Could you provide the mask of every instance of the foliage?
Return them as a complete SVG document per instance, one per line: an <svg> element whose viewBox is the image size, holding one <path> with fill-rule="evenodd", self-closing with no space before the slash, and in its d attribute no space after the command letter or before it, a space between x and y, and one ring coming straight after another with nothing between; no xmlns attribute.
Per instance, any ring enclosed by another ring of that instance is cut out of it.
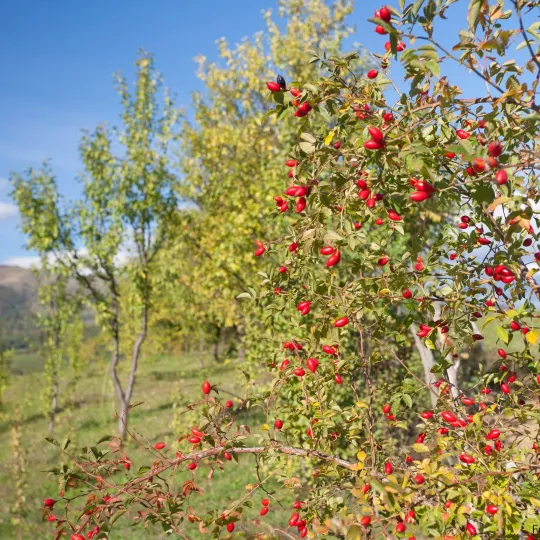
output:
<svg viewBox="0 0 540 540"><path fill-rule="evenodd" d="M123 130L111 130L103 126L84 136L79 149L86 173L83 177L83 198L66 209L49 166L45 165L41 170L30 170L26 176L13 175L14 195L22 216L22 228L29 238L27 246L53 259L67 275L76 281L94 309L101 327L110 338L111 357L111 375L120 409L119 432L124 433L135 382L140 352L148 332L148 317L151 310L156 256L166 246L170 222L177 206L177 198L173 190L177 180L170 166L171 156L177 136L178 112L166 92L161 106L158 101L161 82L150 57L142 54L137 63L137 82L131 94L125 79L118 77L118 87L123 109ZM117 369L123 352L129 352L131 356L128 381L123 385ZM113 154L116 144L122 149L119 155ZM127 264L123 261L126 251L131 255Z"/></svg>
<svg viewBox="0 0 540 540"><path fill-rule="evenodd" d="M351 31L345 20L353 8L348 0L336 2L284 0L279 3L278 18L273 18L271 12L266 13L266 32L257 34L232 48L225 40L219 40L219 62L211 63L204 57L197 58L200 78L206 90L193 95L193 119L186 119L182 131L182 152L179 158L184 176L177 192L187 203L184 210L178 214L174 231L177 236L171 250L162 253L162 265L168 285L159 304L161 321L169 321L174 332L178 323L186 340L201 327L208 342L218 333L215 328L236 327L241 347L245 340L248 357L258 359L261 351L253 349L251 335L265 330L260 323L262 313L249 304L240 305L235 297L257 284L256 264L249 250L254 241L277 235L287 227L287 220L264 219L264 211L283 182L284 171L280 165L296 135L297 124L291 119L279 122L274 117L264 118L267 107L267 89L260 83L281 73L289 80L309 80L316 75L317 67L305 62L304 48L326 49L338 54ZM361 71L365 62L358 62L357 69Z"/></svg>
<svg viewBox="0 0 540 540"><path fill-rule="evenodd" d="M73 540L82 536L108 537L117 520L128 514L139 522L188 539L191 526L217 537L232 532L259 493L261 522L289 489L302 495L291 511L289 527L301 537L400 538L518 537L538 526L540 464L538 458L540 376L538 306L540 290L534 278L540 256L534 218L538 211L538 129L540 107L536 102L540 73L538 23L525 22L539 3L514 1L512 12L499 3L471 0L466 27L451 50L439 42L436 29L455 0L419 0L392 10L382 7L373 20L377 33L389 35L385 53L375 54L377 73L363 76L357 53L345 55L313 51L305 77L288 85L279 79L267 83L273 103L267 121L295 122L290 150L281 152L288 139L265 138L264 123L247 138L268 165L273 149L281 167L286 157L294 160L290 184L273 216L243 200L263 177L258 168L219 170L220 162L243 166L247 152L228 161L220 131L231 141L246 134L228 122L206 139L193 132L196 150L208 143L210 150L189 163L195 177L188 181L197 208L179 214L212 263L206 266L183 245L186 278L182 284L202 305L220 306L207 321L221 325L233 321L231 276L239 272L248 289L240 296L268 318L283 321L274 327L274 355L266 357L270 384L244 372L246 390L240 403L229 402L211 380L203 381L200 399L185 406L190 419L199 411L199 421L175 443L147 441L129 434L149 452L148 465L134 468L119 439L107 438L77 452L55 441L71 464L53 471L63 490L69 521L57 520L59 534L74 525ZM193 500L200 494L200 465L234 474L233 463L242 453L254 455L257 480L228 508L195 512ZM487 85L486 95L468 99L440 70L448 60L470 71ZM424 381L410 359L417 340L434 356L430 372L438 378L435 384ZM488 331L497 335L498 361L479 362L474 347ZM389 68L399 60L405 73L404 83L392 79ZM247 425L244 411L262 412L262 425ZM173 482L178 471L193 473L177 491ZM216 107L197 120L213 123L222 109ZM216 283L213 273L228 255L233 256ZM255 242L255 258L248 260L244 246L247 240ZM246 276L256 264L261 267L259 283ZM467 379L455 375L468 355ZM516 45L526 60L508 60ZM285 220L285 225L262 227L269 219ZM305 472L298 475L293 459L304 463ZM278 190L273 167L268 185ZM272 479L280 483L280 490L266 489ZM118 475L121 468L131 471L126 481ZM224 107L221 113L229 117L237 111ZM432 407L426 406L432 393L437 399ZM218 224L227 232L218 237Z"/></svg>

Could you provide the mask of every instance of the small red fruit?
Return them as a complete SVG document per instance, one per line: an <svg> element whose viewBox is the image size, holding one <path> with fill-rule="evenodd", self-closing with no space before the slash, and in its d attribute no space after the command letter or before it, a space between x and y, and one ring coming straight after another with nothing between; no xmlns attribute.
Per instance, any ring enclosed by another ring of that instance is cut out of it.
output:
<svg viewBox="0 0 540 540"><path fill-rule="evenodd" d="M384 143L384 136L382 132L377 127L373 126L368 126L368 131L373 141L375 141L382 144Z"/></svg>
<svg viewBox="0 0 540 540"><path fill-rule="evenodd" d="M263 506L260 511L260 515L263 516L267 514L269 512L269 508L265 506Z"/></svg>
<svg viewBox="0 0 540 540"><path fill-rule="evenodd" d="M390 474L393 472L393 466L391 462L389 461L388 460L385 464L385 473L389 475Z"/></svg>
<svg viewBox="0 0 540 540"><path fill-rule="evenodd" d="M386 22L390 22L391 18L391 13L388 7L384 6L380 8L379 13L379 18Z"/></svg>
<svg viewBox="0 0 540 540"><path fill-rule="evenodd" d="M349 318L347 317L341 317L334 322L334 326L338 328L340 328L346 326L349 322Z"/></svg>
<svg viewBox="0 0 540 540"><path fill-rule="evenodd" d="M50 498L46 498L43 503L45 507L50 508L52 508L54 505L56 501L54 499Z"/></svg>
<svg viewBox="0 0 540 540"><path fill-rule="evenodd" d="M498 507L495 505L487 505L485 509L487 513L493 515L497 513L498 511Z"/></svg>
<svg viewBox="0 0 540 540"><path fill-rule="evenodd" d="M496 141L493 141L489 143L488 147L488 151L491 156L495 158L501 155L502 151L502 146L500 142Z"/></svg>
<svg viewBox="0 0 540 540"><path fill-rule="evenodd" d="M468 534L472 536L476 535L477 533L476 527L471 523L467 523L466 528Z"/></svg>
<svg viewBox="0 0 540 540"><path fill-rule="evenodd" d="M421 474L416 474L414 478L415 483L416 483L419 485L423 484L425 481L425 479L423 475Z"/></svg>
<svg viewBox="0 0 540 540"><path fill-rule="evenodd" d="M384 143L379 142L374 140L369 140L364 143L364 147L368 150L379 150L383 148L384 148Z"/></svg>
<svg viewBox="0 0 540 540"><path fill-rule="evenodd" d="M276 82L272 81L270 81L266 83L267 88L272 92L277 92L281 91L281 89L280 85Z"/></svg>
<svg viewBox="0 0 540 540"><path fill-rule="evenodd" d="M283 426L283 421L280 419L276 419L274 423L274 426L276 430L281 430Z"/></svg>
<svg viewBox="0 0 540 540"><path fill-rule="evenodd" d="M378 73L378 71L373 69L373 70L368 71L367 76L370 79L375 79L377 77Z"/></svg>
<svg viewBox="0 0 540 540"><path fill-rule="evenodd" d="M415 202L422 202L429 198L430 198L430 193L423 191L415 191L410 195L410 199Z"/></svg>
<svg viewBox="0 0 540 540"><path fill-rule="evenodd" d="M231 522L232 523L228 523L226 527L228 532L231 533L233 532L235 528L235 524Z"/></svg>
<svg viewBox="0 0 540 540"><path fill-rule="evenodd" d="M207 381L205 381L202 385L202 389L204 394L207 395L209 394L211 390L211 386L209 382Z"/></svg>
<svg viewBox="0 0 540 540"><path fill-rule="evenodd" d="M369 516L363 516L360 521L361 525L365 527L369 526L371 523L371 517Z"/></svg>
<svg viewBox="0 0 540 540"><path fill-rule="evenodd" d="M156 450L162 450L166 445L166 443L162 442L156 442L154 446Z"/></svg>
<svg viewBox="0 0 540 540"><path fill-rule="evenodd" d="M468 139L471 135L472 134L461 129L456 131L456 135L461 139Z"/></svg>

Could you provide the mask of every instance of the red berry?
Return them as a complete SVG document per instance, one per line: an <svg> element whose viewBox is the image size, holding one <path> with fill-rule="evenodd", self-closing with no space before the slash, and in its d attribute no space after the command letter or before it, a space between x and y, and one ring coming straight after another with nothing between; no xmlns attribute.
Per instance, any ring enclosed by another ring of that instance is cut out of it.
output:
<svg viewBox="0 0 540 540"><path fill-rule="evenodd" d="M361 525L366 527L370 525L371 523L371 517L369 516L363 516L360 521Z"/></svg>
<svg viewBox="0 0 540 540"><path fill-rule="evenodd" d="M233 532L235 528L235 524L231 522L232 523L227 524L227 526L226 527L228 532L231 533Z"/></svg>
<svg viewBox="0 0 540 540"><path fill-rule="evenodd" d="M341 317L334 322L334 326L338 328L340 328L346 326L349 322L349 318L347 317Z"/></svg>
<svg viewBox="0 0 540 540"><path fill-rule="evenodd" d="M420 485L424 483L425 481L425 479L423 475L421 474L416 474L414 478L415 483L419 484Z"/></svg>
<svg viewBox="0 0 540 540"><path fill-rule="evenodd" d="M383 148L384 148L384 143L379 142L374 140L369 140L364 143L364 147L368 150L379 150Z"/></svg>
<svg viewBox="0 0 540 540"><path fill-rule="evenodd" d="M211 386L209 382L207 381L205 381L202 385L202 389L204 394L207 395L209 394L211 390Z"/></svg>
<svg viewBox="0 0 540 540"><path fill-rule="evenodd" d="M378 71L373 69L373 70L368 71L367 76L370 79L375 79L377 77L378 73Z"/></svg>
<svg viewBox="0 0 540 540"><path fill-rule="evenodd" d="M281 430L283 426L283 421L280 419L276 419L274 423L274 426L276 430Z"/></svg>
<svg viewBox="0 0 540 540"><path fill-rule="evenodd" d="M463 453L459 455L460 462L461 461L467 464L472 464L475 462L475 458L469 454Z"/></svg>
<svg viewBox="0 0 540 540"><path fill-rule="evenodd" d="M231 400L227 400L229 401L226 401L225 405L228 409L229 408L233 407L233 402Z"/></svg>
<svg viewBox="0 0 540 540"><path fill-rule="evenodd" d="M269 508L265 506L263 506L260 511L260 515L263 516L267 514L269 512Z"/></svg>
<svg viewBox="0 0 540 540"><path fill-rule="evenodd" d="M264 498L266 499L262 499L261 503L262 505L267 507L268 505L269 507L270 501L271 500Z"/></svg>
<svg viewBox="0 0 540 540"><path fill-rule="evenodd" d="M497 513L498 511L498 507L495 505L487 505L485 509L487 513L493 515Z"/></svg>
<svg viewBox="0 0 540 540"><path fill-rule="evenodd" d="M495 176L495 180L499 185L503 185L507 183L508 179L508 176L506 170L502 169L500 169L496 172Z"/></svg>
<svg viewBox="0 0 540 540"><path fill-rule="evenodd" d="M410 199L415 202L422 202L431 197L430 193L423 191L415 191L410 195Z"/></svg>
<svg viewBox="0 0 540 540"><path fill-rule="evenodd" d="M368 131L373 141L383 144L384 142L384 136L382 132L376 127L372 126L368 126Z"/></svg>
<svg viewBox="0 0 540 540"><path fill-rule="evenodd" d="M495 158L499 156L502 152L502 146L500 142L496 141L493 141L489 143L488 147L488 151L491 156Z"/></svg>
<svg viewBox="0 0 540 540"><path fill-rule="evenodd" d="M162 450L166 445L166 443L162 442L156 442L154 446L156 450Z"/></svg>
<svg viewBox="0 0 540 540"><path fill-rule="evenodd" d="M290 518L289 521L289 526L294 527L298 523L299 519L299 514L297 513L293 513Z"/></svg>
<svg viewBox="0 0 540 540"><path fill-rule="evenodd" d="M385 464L385 473L389 475L390 474L393 472L393 467L391 462L389 461L388 460Z"/></svg>
<svg viewBox="0 0 540 540"><path fill-rule="evenodd" d="M191 470L195 470L197 467L198 466L196 462L191 462L190 464L189 462L188 468Z"/></svg>
<svg viewBox="0 0 540 540"><path fill-rule="evenodd" d="M56 501L54 499L50 498L46 498L43 503L45 507L52 508L54 505Z"/></svg>
<svg viewBox="0 0 540 540"><path fill-rule="evenodd" d="M384 6L380 8L379 13L379 18L386 22L390 22L391 18L391 13L388 7Z"/></svg>
<svg viewBox="0 0 540 540"><path fill-rule="evenodd" d="M457 420L457 418L454 414L447 411L443 411L441 414L441 416L445 421L450 423L458 421Z"/></svg>
<svg viewBox="0 0 540 540"><path fill-rule="evenodd" d="M266 83L267 88L272 92L277 92L281 91L281 89L280 85L276 82L272 81L270 81Z"/></svg>
<svg viewBox="0 0 540 540"><path fill-rule="evenodd" d="M472 134L461 129L456 131L456 135L461 139L468 139L471 135Z"/></svg>
<svg viewBox="0 0 540 540"><path fill-rule="evenodd" d="M477 531L475 526L471 523L467 523L466 528L468 534L472 536L477 534Z"/></svg>

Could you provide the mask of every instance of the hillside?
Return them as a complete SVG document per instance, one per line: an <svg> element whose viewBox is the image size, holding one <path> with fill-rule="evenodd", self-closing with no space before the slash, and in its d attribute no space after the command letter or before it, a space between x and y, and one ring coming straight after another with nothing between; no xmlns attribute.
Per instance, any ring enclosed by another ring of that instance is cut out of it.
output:
<svg viewBox="0 0 540 540"><path fill-rule="evenodd" d="M3 343L6 347L24 348L35 334L35 328L32 318L32 313L37 307L37 288L36 279L31 270L15 266L0 265L0 330Z"/></svg>

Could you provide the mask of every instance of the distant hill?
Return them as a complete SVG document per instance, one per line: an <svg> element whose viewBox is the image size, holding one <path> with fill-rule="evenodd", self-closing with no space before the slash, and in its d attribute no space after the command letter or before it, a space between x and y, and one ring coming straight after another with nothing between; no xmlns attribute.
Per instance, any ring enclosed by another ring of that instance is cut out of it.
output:
<svg viewBox="0 0 540 540"><path fill-rule="evenodd" d="M36 279L31 270L15 266L0 265L0 333L4 346L18 348L25 348L38 336L32 314L38 308L37 285Z"/></svg>

